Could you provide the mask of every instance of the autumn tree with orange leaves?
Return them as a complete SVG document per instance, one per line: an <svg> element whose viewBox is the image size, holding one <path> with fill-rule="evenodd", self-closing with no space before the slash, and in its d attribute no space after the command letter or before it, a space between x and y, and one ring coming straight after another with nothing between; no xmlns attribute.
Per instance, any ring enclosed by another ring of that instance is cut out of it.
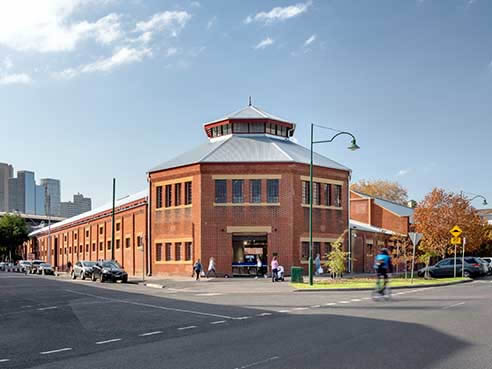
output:
<svg viewBox="0 0 492 369"><path fill-rule="evenodd" d="M423 238L419 246L420 253L426 255L435 255L443 258L454 253L454 246L449 243L452 236L449 232L456 224L464 231L461 237L466 237L466 252L475 252L488 237L488 229L487 224L479 215L467 199L457 194L446 192L444 189L436 188L425 197L423 201L419 203L414 213L414 218L416 226L416 231L423 234Z"/></svg>
<svg viewBox="0 0 492 369"><path fill-rule="evenodd" d="M401 204L406 206L408 198L408 194L406 189L398 183L384 180L366 180L362 179L357 182L352 184L351 187L352 190L366 194L372 196L378 197Z"/></svg>

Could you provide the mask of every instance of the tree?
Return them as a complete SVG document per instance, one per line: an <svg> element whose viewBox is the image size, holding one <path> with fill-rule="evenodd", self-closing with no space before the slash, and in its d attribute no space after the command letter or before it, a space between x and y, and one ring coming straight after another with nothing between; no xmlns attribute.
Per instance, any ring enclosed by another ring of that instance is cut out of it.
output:
<svg viewBox="0 0 492 369"><path fill-rule="evenodd" d="M384 180L366 180L362 179L357 182L351 185L351 189L355 191L360 192L373 196L378 197L401 204L406 206L408 199L408 195L407 191L403 186L398 183Z"/></svg>
<svg viewBox="0 0 492 369"><path fill-rule="evenodd" d="M15 255L18 247L28 240L28 231L27 226L24 219L18 215L10 214L6 214L0 218L0 246L4 251L4 256L8 255L9 259L12 260L13 255Z"/></svg>
<svg viewBox="0 0 492 369"><path fill-rule="evenodd" d="M449 193L442 189L436 188L425 197L423 201L419 203L414 213L414 218L416 226L416 231L423 234L422 240L419 246L420 253L427 256L425 258L427 266L430 261L431 256L436 256L445 257L454 253L454 246L450 244L451 234L448 232L457 224L463 231L462 237L466 237L466 251L471 253L477 250L485 242L488 237L488 227L485 220L482 219L467 199L457 194Z"/></svg>
<svg viewBox="0 0 492 369"><path fill-rule="evenodd" d="M337 278L342 276L346 269L346 263L348 255L348 252L343 251L342 246L344 237L346 232L344 232L332 245L332 251L326 255L328 260L325 264L325 267L329 270L333 277Z"/></svg>
<svg viewBox="0 0 492 369"><path fill-rule="evenodd" d="M390 240L393 241L396 247L392 250L392 262L395 267L402 264L404 265L404 270L405 280L407 277L408 266L411 259L413 250L413 246L411 241L408 236L393 235Z"/></svg>

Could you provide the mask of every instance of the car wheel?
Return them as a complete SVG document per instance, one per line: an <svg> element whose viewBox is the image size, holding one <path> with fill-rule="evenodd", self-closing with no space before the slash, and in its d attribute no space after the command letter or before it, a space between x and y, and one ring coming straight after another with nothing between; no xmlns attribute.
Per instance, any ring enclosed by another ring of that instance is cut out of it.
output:
<svg viewBox="0 0 492 369"><path fill-rule="evenodd" d="M94 283L96 280L96 278L94 272L91 276L91 279Z"/></svg>
<svg viewBox="0 0 492 369"><path fill-rule="evenodd" d="M122 281L122 283L127 283L128 282L128 278L123 278Z"/></svg>
<svg viewBox="0 0 492 369"><path fill-rule="evenodd" d="M469 271L465 270L463 274L463 276L467 278L471 277L471 275Z"/></svg>
<svg viewBox="0 0 492 369"><path fill-rule="evenodd" d="M76 275L74 271L72 271L71 276L71 277L74 281L76 279Z"/></svg>
<svg viewBox="0 0 492 369"><path fill-rule="evenodd" d="M80 278L81 280L85 280L86 279L84 271L81 271L80 274Z"/></svg>
<svg viewBox="0 0 492 369"><path fill-rule="evenodd" d="M104 279L102 274L99 279L99 282L102 283L104 282Z"/></svg>

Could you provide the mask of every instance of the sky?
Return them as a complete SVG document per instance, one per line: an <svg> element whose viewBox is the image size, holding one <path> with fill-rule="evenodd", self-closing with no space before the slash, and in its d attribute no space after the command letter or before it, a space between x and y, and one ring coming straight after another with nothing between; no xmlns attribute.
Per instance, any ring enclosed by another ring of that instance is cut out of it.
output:
<svg viewBox="0 0 492 369"><path fill-rule="evenodd" d="M111 200L113 176L117 179L118 197L147 188L145 171L207 140L201 125L246 106L251 95L254 105L297 124L295 139L308 148L310 122L354 133L361 150L353 152L346 149L350 141L342 136L332 143L316 146L316 151L351 168L353 182L362 179L385 179L402 183L412 199L420 200L435 187L484 195L492 202L490 147L492 140L492 2L484 0L364 0L222 0L181 1L163 0L20 0L0 2L0 162L13 163L15 170L34 170L37 178L59 178L62 182L62 200L67 202L76 191L92 198L95 207ZM315 139L329 138L329 131L316 130Z"/></svg>

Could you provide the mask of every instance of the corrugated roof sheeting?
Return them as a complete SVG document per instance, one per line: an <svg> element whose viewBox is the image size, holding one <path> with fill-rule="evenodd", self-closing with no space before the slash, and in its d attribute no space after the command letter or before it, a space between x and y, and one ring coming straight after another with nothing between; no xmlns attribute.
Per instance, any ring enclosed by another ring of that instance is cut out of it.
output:
<svg viewBox="0 0 492 369"><path fill-rule="evenodd" d="M218 122L230 119L259 119L264 118L290 123L289 121L266 112L259 108L251 105L236 111L228 114L222 118L214 120L210 122L205 123L205 125Z"/></svg>

